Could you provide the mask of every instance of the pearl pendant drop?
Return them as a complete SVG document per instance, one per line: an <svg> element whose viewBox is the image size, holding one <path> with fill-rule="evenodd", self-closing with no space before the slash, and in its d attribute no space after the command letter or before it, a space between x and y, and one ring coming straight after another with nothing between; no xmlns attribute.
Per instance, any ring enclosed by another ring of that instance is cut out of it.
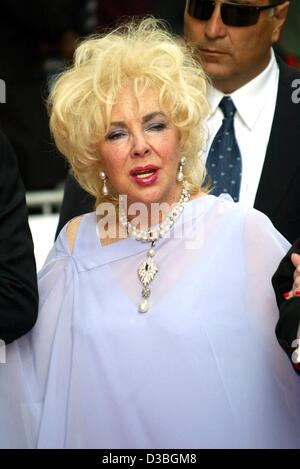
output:
<svg viewBox="0 0 300 469"><path fill-rule="evenodd" d="M182 170L181 172L180 170L177 176L177 180L178 182L182 182L184 177Z"/></svg>
<svg viewBox="0 0 300 469"><path fill-rule="evenodd" d="M145 313L147 312L149 308L149 304L147 299L143 299L140 304L139 307L139 312L141 313Z"/></svg>
<svg viewBox="0 0 300 469"><path fill-rule="evenodd" d="M109 192L108 188L105 182L103 183L102 192L103 196L108 196Z"/></svg>

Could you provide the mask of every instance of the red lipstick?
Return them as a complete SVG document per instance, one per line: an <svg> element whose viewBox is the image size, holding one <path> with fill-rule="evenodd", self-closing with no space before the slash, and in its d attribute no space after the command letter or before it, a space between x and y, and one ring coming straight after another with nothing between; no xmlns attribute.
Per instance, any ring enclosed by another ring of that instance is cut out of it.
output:
<svg viewBox="0 0 300 469"><path fill-rule="evenodd" d="M130 175L133 180L139 185L144 186L151 185L155 183L159 175L159 169L157 166L153 165L145 165L147 166L142 166L136 167L130 171Z"/></svg>

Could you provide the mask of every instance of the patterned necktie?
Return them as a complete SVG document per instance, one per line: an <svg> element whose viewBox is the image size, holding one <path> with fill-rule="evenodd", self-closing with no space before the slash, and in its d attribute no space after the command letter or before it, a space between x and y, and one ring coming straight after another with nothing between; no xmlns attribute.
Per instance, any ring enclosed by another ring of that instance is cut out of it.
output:
<svg viewBox="0 0 300 469"><path fill-rule="evenodd" d="M213 182L213 189L211 193L217 196L222 193L229 193L236 203L239 199L240 187L241 183L242 167L241 155L235 135L234 126L234 117L236 109L231 97L224 97L220 102L219 106L222 111L224 116L222 124L215 137L210 148L206 163L207 171Z"/></svg>

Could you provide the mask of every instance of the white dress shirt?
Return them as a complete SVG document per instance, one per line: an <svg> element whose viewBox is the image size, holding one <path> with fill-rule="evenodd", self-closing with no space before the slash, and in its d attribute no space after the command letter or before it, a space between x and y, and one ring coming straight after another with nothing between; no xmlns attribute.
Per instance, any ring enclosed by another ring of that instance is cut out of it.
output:
<svg viewBox="0 0 300 469"><path fill-rule="evenodd" d="M242 175L240 195L240 201L250 207L254 205L255 198L263 166L272 125L275 110L279 78L279 68L276 61L274 52L272 50L269 64L262 73L230 95L237 109L234 120L235 133L242 157ZM211 109L211 114L207 121L207 125L208 137L205 151L203 157L205 162L208 155L208 151L215 136L222 124L223 114L221 110L218 106L225 94L218 90L210 86L208 90L208 98Z"/></svg>

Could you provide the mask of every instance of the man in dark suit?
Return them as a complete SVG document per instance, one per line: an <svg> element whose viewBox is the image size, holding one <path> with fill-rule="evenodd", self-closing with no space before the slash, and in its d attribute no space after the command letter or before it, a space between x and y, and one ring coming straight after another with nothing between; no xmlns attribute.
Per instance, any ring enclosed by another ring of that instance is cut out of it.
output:
<svg viewBox="0 0 300 469"><path fill-rule="evenodd" d="M276 294L277 303L279 308L280 317L276 329L276 334L279 342L290 358L296 370L300 373L300 363L293 359L297 346L300 351L300 276L300 237L294 244L281 262L277 270L272 279L273 286Z"/></svg>
<svg viewBox="0 0 300 469"><path fill-rule="evenodd" d="M248 7L239 11L240 5L229 6L217 1L215 6L201 0L192 0L187 2L187 8L185 14L185 34L187 39L194 44L206 73L212 78L213 88L210 98L220 98L224 95L231 95L237 109L234 121L235 131L243 162L241 189L242 200L247 203L248 194L254 207L267 215L279 231L292 243L300 234L300 104L293 98L295 84L299 83L300 73L288 67L279 59L274 57L271 46L278 41L288 12L289 2L282 0L247 0ZM297 336L300 319L299 299L285 300L281 294L291 289L294 268L289 255L283 262L274 278L274 285L277 284L277 298L280 309L280 317L276 330L277 338L291 360L294 352L292 345ZM247 192L247 183L251 189ZM243 177L246 183L243 188Z"/></svg>
<svg viewBox="0 0 300 469"><path fill-rule="evenodd" d="M210 1L190 0L187 4L185 15L185 38L196 47L196 51L205 71L211 78L213 85L209 98L211 102L224 96L231 96L237 109L234 119L235 132L243 163L240 199L266 214L281 233L292 243L299 235L300 231L300 105L292 98L294 90L293 86L300 77L299 72L288 67L279 58L276 62L271 46L278 41L288 12L289 2L282 0L247 0L248 12L240 5L229 6L219 1L209 10ZM210 120L218 117L217 110ZM265 104L259 109L264 98ZM213 132L218 130L212 125ZM258 10L261 5L264 9Z"/></svg>
<svg viewBox="0 0 300 469"><path fill-rule="evenodd" d="M253 131L241 123L237 135L244 164L257 154L254 143L260 152L260 159L257 164L255 177L251 173L251 160L248 164L248 174L243 168L245 179L244 186L248 185L252 187L249 198L246 202L268 215L277 229L288 239L293 242L300 232L300 141L299 137L300 125L299 105L292 100L293 88L296 79L300 79L300 74L279 60L277 64L272 51L272 44L278 40L287 15L289 3L283 0L277 7L278 1L249 0L250 10L245 16L245 8L241 13L239 4L230 6L236 10L230 12L232 18L242 18L244 22L256 16L254 24L246 26L224 24L229 22L224 13L224 4L207 0L192 0L187 2L184 18L185 38L194 45L201 63L213 84L213 90L221 96L225 94L247 94L247 88L256 80L262 80L261 76L273 60L270 77L263 77L267 90L270 81L272 93L266 107L255 119L258 123ZM69 177L62 207L58 231L72 217L94 209L93 205L94 201L82 191L74 180ZM269 6L264 10L256 10L258 5ZM264 133L264 129L269 126L268 137ZM243 192L247 199L247 188Z"/></svg>
<svg viewBox="0 0 300 469"><path fill-rule="evenodd" d="M11 342L25 333L32 328L37 318L38 300L36 273L32 239L28 223L27 210L25 200L24 188L20 178L16 159L13 149L4 134L0 130L0 336L1 344Z"/></svg>

